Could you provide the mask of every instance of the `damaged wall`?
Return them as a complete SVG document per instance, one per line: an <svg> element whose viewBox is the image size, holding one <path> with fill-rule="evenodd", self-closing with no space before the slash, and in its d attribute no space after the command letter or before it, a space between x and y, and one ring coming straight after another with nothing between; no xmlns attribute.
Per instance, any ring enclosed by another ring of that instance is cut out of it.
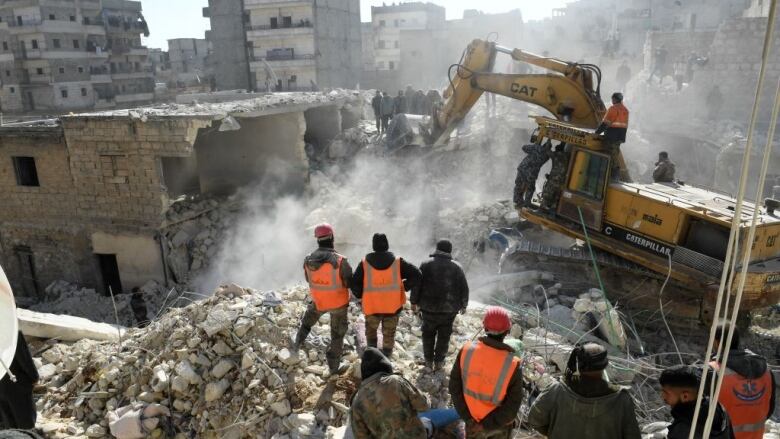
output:
<svg viewBox="0 0 780 439"><path fill-rule="evenodd" d="M97 254L112 254L116 255L117 262L120 268L121 278L125 291L129 291L130 287L143 285L150 280L154 280L162 284L166 281L162 259L160 245L153 234L135 235L113 234L102 232L94 232L91 237L93 252Z"/></svg>
<svg viewBox="0 0 780 439"><path fill-rule="evenodd" d="M196 152L201 192L215 194L229 194L240 188L259 181L273 181L283 191L303 189L308 173L308 162L305 155L303 139L306 129L306 122L302 112L296 112L246 119L238 119L241 130L220 132L213 129L200 130L194 147Z"/></svg>

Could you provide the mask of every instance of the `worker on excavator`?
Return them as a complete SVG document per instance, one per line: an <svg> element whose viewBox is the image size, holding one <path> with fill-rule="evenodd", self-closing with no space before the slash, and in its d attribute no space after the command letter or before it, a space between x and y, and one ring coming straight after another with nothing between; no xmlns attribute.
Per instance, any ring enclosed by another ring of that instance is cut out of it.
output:
<svg viewBox="0 0 780 439"><path fill-rule="evenodd" d="M516 208L525 207L530 207L532 199L536 186L536 181L542 166L550 159L549 152L553 144L549 140L544 144L538 144L534 143L523 145L522 150L527 154L518 166L514 192L514 204Z"/></svg>
<svg viewBox="0 0 780 439"><path fill-rule="evenodd" d="M569 159L569 152L566 151L566 143L560 142L552 151L548 151L548 155L552 161L552 166L550 172L547 176L543 189L540 206L544 210L554 210L558 203L561 191L565 182L568 169Z"/></svg>
<svg viewBox="0 0 780 439"><path fill-rule="evenodd" d="M348 328L348 307L350 299L349 287L352 276L352 269L347 259L334 250L334 231L331 225L324 223L316 226L314 233L319 248L305 258L303 266L305 276L310 288L311 300L303 316L300 327L292 345L292 351L296 353L307 338L312 328L325 313L330 314L331 342L326 355L327 362L332 375L345 371L347 367L340 364L343 350L343 340Z"/></svg>
<svg viewBox="0 0 780 439"><path fill-rule="evenodd" d="M630 177L628 173L620 151L620 144L625 143L629 120L629 111L623 103L623 94L619 92L614 92L611 97L612 103L595 133L603 135L604 144L608 151L612 154L613 164L613 179L618 177L623 181L630 181Z"/></svg>
<svg viewBox="0 0 780 439"><path fill-rule="evenodd" d="M372 240L373 252L366 255L362 262L356 267L351 284L351 288L355 296L362 300L362 306L365 317L365 333L368 346L377 348L379 326L382 326L383 343L381 349L384 355L391 358L395 342L395 335L400 315L406 300L406 292L417 286L421 278L420 269L389 251L389 243L385 234L375 233Z"/></svg>
<svg viewBox="0 0 780 439"><path fill-rule="evenodd" d="M736 439L760 439L764 437L765 423L774 413L776 389L774 377L768 366L765 358L746 349L741 349L739 332L735 327L729 351L729 355L721 390L718 400L730 417ZM715 354L719 351L720 341L729 331L729 324L721 323L716 329L714 349ZM721 368L721 360L715 356L710 363L711 367L717 371Z"/></svg>
<svg viewBox="0 0 780 439"><path fill-rule="evenodd" d="M458 354L450 374L449 390L453 405L466 425L466 438L471 439L507 439L511 438L517 415L523 400L523 384L520 360L514 354L514 349L503 342L511 329L511 320L508 312L501 307L491 306L486 311L483 322L486 335L475 342L467 342Z"/></svg>

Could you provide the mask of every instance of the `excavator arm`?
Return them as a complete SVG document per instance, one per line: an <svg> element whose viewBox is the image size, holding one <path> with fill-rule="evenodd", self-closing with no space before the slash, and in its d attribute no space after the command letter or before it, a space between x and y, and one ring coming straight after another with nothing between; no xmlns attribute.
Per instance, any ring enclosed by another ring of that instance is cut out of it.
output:
<svg viewBox="0 0 780 439"><path fill-rule="evenodd" d="M445 144L452 131L466 116L485 91L527 102L545 108L558 119L582 128L595 129L600 123L606 111L604 104L599 95L600 72L596 66L586 64L568 63L557 59L538 56L518 49L507 49L488 41L474 40L467 48L460 63L452 66L449 73L450 83L444 94L445 101L442 107L435 110L429 127L424 133L427 144ZM502 74L492 73L497 53L509 54L515 61L523 62L555 72L544 74Z"/></svg>

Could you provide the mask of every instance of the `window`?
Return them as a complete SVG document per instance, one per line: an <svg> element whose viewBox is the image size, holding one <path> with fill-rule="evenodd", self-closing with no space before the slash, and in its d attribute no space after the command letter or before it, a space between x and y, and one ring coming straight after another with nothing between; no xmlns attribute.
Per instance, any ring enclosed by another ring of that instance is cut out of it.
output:
<svg viewBox="0 0 780 439"><path fill-rule="evenodd" d="M78 73L84 73L84 68L80 66L78 68Z"/></svg>
<svg viewBox="0 0 780 439"><path fill-rule="evenodd" d="M31 42L32 49L38 49L39 47L37 39L32 39Z"/></svg>
<svg viewBox="0 0 780 439"><path fill-rule="evenodd" d="M68 98L68 90L66 89L61 89L61 94L62 98Z"/></svg>
<svg viewBox="0 0 780 439"><path fill-rule="evenodd" d="M292 17L290 16L287 16L283 17L283 26L284 28L288 28L292 27Z"/></svg>
<svg viewBox="0 0 780 439"><path fill-rule="evenodd" d="M79 40L75 39L73 41L73 47L74 49L78 49L80 48L80 44Z"/></svg>
<svg viewBox="0 0 780 439"><path fill-rule="evenodd" d="M5 41L3 43L3 49L4 51L8 51L9 49L8 43L9 42Z"/></svg>
<svg viewBox="0 0 780 439"><path fill-rule="evenodd" d="M7 77L10 77L11 76L11 72L10 70L6 70L5 72Z"/></svg>
<svg viewBox="0 0 780 439"><path fill-rule="evenodd" d="M400 45L399 41L395 41L394 44L394 48L396 48L396 49L400 47Z"/></svg>
<svg viewBox="0 0 780 439"><path fill-rule="evenodd" d="M86 97L88 93L86 88L81 88L81 96Z"/></svg>
<svg viewBox="0 0 780 439"><path fill-rule="evenodd" d="M381 27L385 27L386 25L386 21L384 20L380 20L379 25Z"/></svg>
<svg viewBox="0 0 780 439"><path fill-rule="evenodd" d="M90 18L88 17L84 17L83 21L85 25L89 25L90 23Z"/></svg>
<svg viewBox="0 0 780 439"><path fill-rule="evenodd" d="M54 48L61 48L61 43L59 39L53 39L53 44Z"/></svg>
<svg viewBox="0 0 780 439"><path fill-rule="evenodd" d="M278 18L276 17L271 17L270 20L270 26L272 29L276 29L279 27L278 22Z"/></svg>
<svg viewBox="0 0 780 439"><path fill-rule="evenodd" d="M12 157L17 183L20 186L40 186L37 173L34 157L23 157Z"/></svg>
<svg viewBox="0 0 780 439"><path fill-rule="evenodd" d="M54 14L50 14L49 16L49 20L56 20L56 18Z"/></svg>
<svg viewBox="0 0 780 439"><path fill-rule="evenodd" d="M71 22L75 22L76 20L76 16L71 15L69 18Z"/></svg>
<svg viewBox="0 0 780 439"><path fill-rule="evenodd" d="M23 20L21 16L17 16L16 19L17 17L17 23L19 26L23 25Z"/></svg>
<svg viewBox="0 0 780 439"><path fill-rule="evenodd" d="M59 67L59 69L58 69L60 74L64 74L65 72L65 68L63 67Z"/></svg>
<svg viewBox="0 0 780 439"><path fill-rule="evenodd" d="M385 49L386 45L386 42L383 40L379 40L378 44L378 48L381 49Z"/></svg>
<svg viewBox="0 0 780 439"><path fill-rule="evenodd" d="M15 94L15 87L10 87L9 89L11 94Z"/></svg>
<svg viewBox="0 0 780 439"><path fill-rule="evenodd" d="M575 156L568 188L573 191L585 196L598 200L602 200L609 166L609 158L604 156L594 154L584 151L577 151Z"/></svg>
<svg viewBox="0 0 780 439"><path fill-rule="evenodd" d="M37 68L36 69L36 73L39 75L43 75L44 73L44 72L43 68L39 68L41 67Z"/></svg>

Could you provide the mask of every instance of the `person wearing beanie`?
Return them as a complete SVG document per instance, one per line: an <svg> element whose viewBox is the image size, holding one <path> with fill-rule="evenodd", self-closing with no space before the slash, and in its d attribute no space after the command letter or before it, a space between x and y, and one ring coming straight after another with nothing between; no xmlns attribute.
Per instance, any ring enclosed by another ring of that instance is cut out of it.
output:
<svg viewBox="0 0 780 439"><path fill-rule="evenodd" d="M465 274L460 264L452 259L452 244L447 240L442 240L437 243L435 252L430 255L431 259L423 263L420 267L422 277L419 285L411 291L410 300L413 312L422 311L422 335L424 359L426 367L437 371L442 369L448 349L454 321L458 313L464 313L467 307L469 298L469 288Z"/></svg>
<svg viewBox="0 0 780 439"><path fill-rule="evenodd" d="M391 357L394 346L395 334L400 314L406 301L406 292L416 287L419 283L421 275L418 268L389 251L389 243L385 234L377 233L373 237L373 252L366 255L356 269L352 278L351 285L352 292L357 298L362 300L362 306L365 317L366 337L368 346L377 348L378 338L377 332L381 324L383 338L382 351L387 357Z"/></svg>
<svg viewBox="0 0 780 439"><path fill-rule="evenodd" d="M486 438L511 439L517 416L523 399L523 384L520 360L514 354L514 350L503 342L511 328L511 320L508 312L500 307L489 307L486 311L483 323L486 336L482 337L476 342L467 342L459 352L450 374L449 391L453 405L466 425L466 438Z"/></svg>
<svg viewBox="0 0 780 439"><path fill-rule="evenodd" d="M677 365L664 370L661 374L659 380L661 387L661 395L663 399L671 408L671 413L673 421L668 427L667 439L688 439L692 428L695 410L701 378L701 370L697 367L689 365ZM713 420L709 439L731 439L735 437L731 425L729 417L722 405L718 403ZM694 439L701 439L708 414L710 405L710 400L705 391L702 400Z"/></svg>
<svg viewBox="0 0 780 439"><path fill-rule="evenodd" d="M330 314L331 342L326 355L327 362L331 374L341 373L347 369L346 365L340 364L343 351L343 340L348 328L348 307L350 299L349 288L352 277L352 268L346 258L335 251L334 244L334 232L332 226L326 223L318 225L315 229L315 237L319 247L304 259L303 267L306 280L309 285L311 300L302 318L301 324L292 345L292 351L297 353L314 326L325 313Z"/></svg>
<svg viewBox="0 0 780 439"><path fill-rule="evenodd" d="M423 439L427 437L427 432L422 422L418 417L420 413L427 411L429 407L427 399L415 386L399 374L394 374L392 364L382 352L370 346L364 353L361 360L361 373L362 381L352 400L350 410L350 426L355 439Z"/></svg>
<svg viewBox="0 0 780 439"><path fill-rule="evenodd" d="M634 404L628 390L607 382L604 377L604 371L608 365L607 349L596 343L576 344L569 358L563 381L553 384L534 401L528 417L528 426L551 439L577 438L588 439L641 439L641 434L634 410Z"/></svg>

